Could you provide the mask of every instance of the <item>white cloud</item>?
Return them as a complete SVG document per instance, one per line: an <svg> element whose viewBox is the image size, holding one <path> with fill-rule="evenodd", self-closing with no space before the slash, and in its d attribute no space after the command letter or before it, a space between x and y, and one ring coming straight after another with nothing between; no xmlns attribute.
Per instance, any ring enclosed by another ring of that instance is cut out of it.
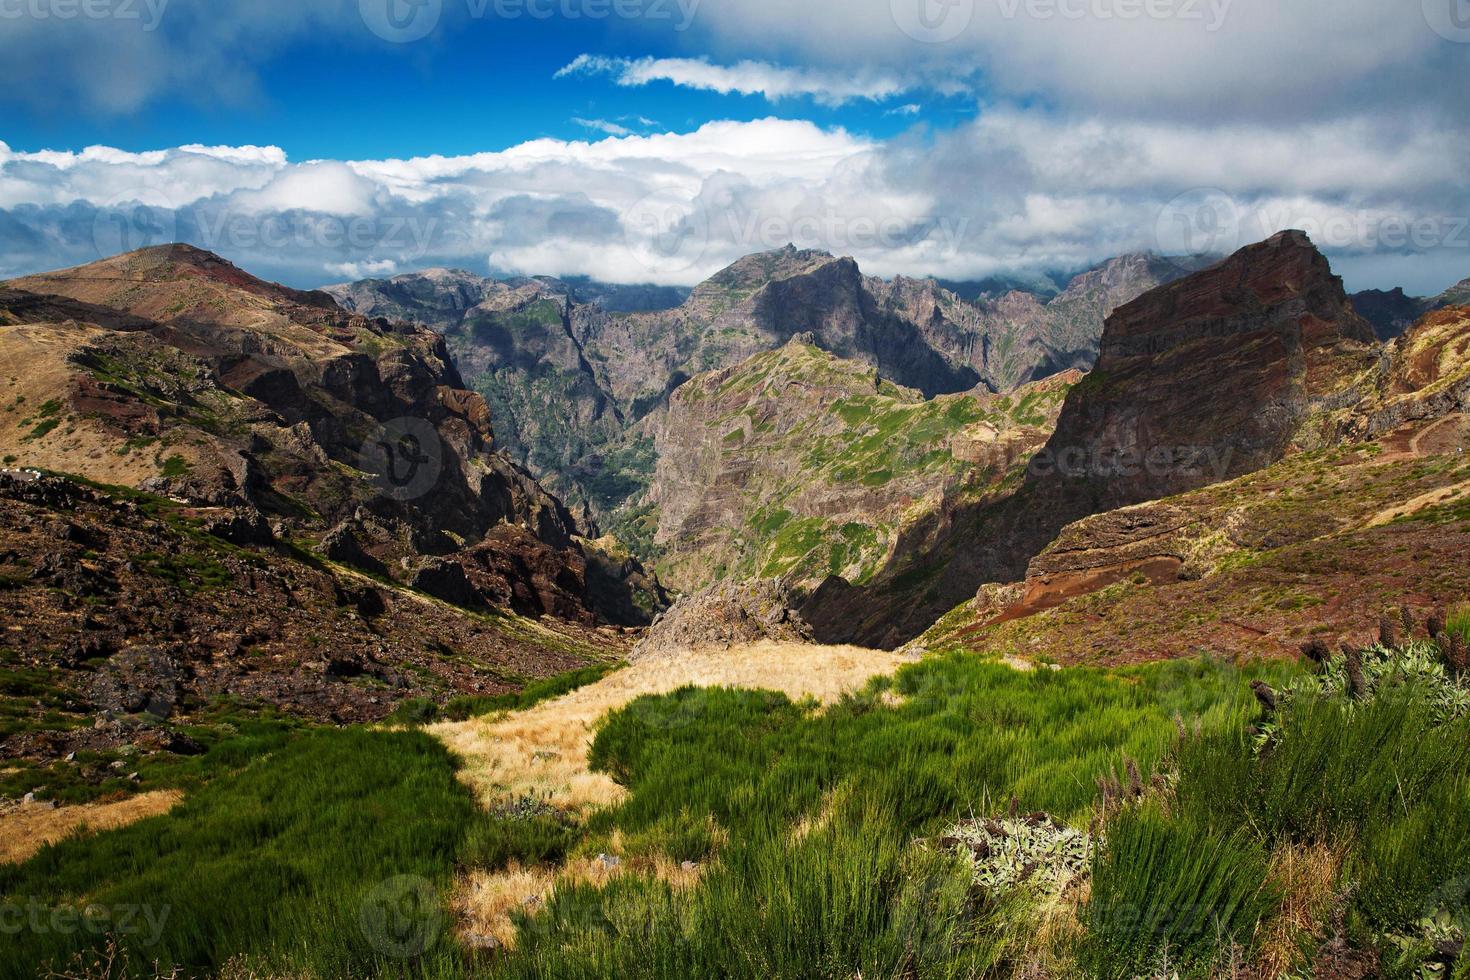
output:
<svg viewBox="0 0 1470 980"><path fill-rule="evenodd" d="M585 128L611 136L620 137L632 135L633 131L623 125L606 120L598 119L590 119L575 117L571 120L576 124Z"/></svg>
<svg viewBox="0 0 1470 980"><path fill-rule="evenodd" d="M252 271L303 285L443 264L528 274L584 274L619 282L693 283L745 254L790 243L854 255L869 273L977 278L1003 271L1075 267L1126 251L1179 246L1228 250L1286 227L1306 227L1351 274L1355 287L1403 285L1430 294L1470 273L1470 191L1459 177L1470 139L1435 127L1433 118L1363 116L1297 127L1239 123L1216 127L996 109L955 131L934 135L919 130L885 143L791 119L709 123L691 132L611 137L590 141L534 140L498 152L455 157L292 163L276 148L180 148L144 154L95 147L78 153L17 154L0 145L0 272L13 275L95 259L104 250L149 243L147 235L169 235L218 251ZM138 214L124 207L121 238L114 205L132 200L152 207Z"/></svg>
<svg viewBox="0 0 1470 980"><path fill-rule="evenodd" d="M328 264L325 269L332 276L346 282L351 282L369 278L387 278L397 274L398 264L391 260L371 262L353 262Z"/></svg>
<svg viewBox="0 0 1470 980"><path fill-rule="evenodd" d="M897 0L857 4L846 0L743 0L703 6L694 25L700 40L749 57L775 56L814 68L839 71L854 64L935 78L945 71L983 72L985 89L1004 97L1040 98L1050 106L1110 115L1274 119L1321 117L1367 106L1433 102L1458 119L1465 96L1467 46L1451 44L1429 27L1420 0L1390 3L1379 0L984 0ZM1456 0L1423 0L1427 4L1450 4Z"/></svg>
<svg viewBox="0 0 1470 980"><path fill-rule="evenodd" d="M557 72L555 78L601 75L611 76L618 85L629 87L643 86L656 81L666 81L678 86L727 94L761 95L772 101L805 95L824 105L835 106L858 100L882 101L910 90L918 84L890 73L853 69L830 71L785 67L759 61L745 60L729 66L716 65L705 59L647 57L633 60L583 54Z"/></svg>

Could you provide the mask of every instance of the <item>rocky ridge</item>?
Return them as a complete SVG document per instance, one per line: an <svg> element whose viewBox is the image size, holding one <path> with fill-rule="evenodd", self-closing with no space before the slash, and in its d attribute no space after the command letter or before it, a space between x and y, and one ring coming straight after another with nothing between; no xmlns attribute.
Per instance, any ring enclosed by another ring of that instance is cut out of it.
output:
<svg viewBox="0 0 1470 980"><path fill-rule="evenodd" d="M1015 492L1001 500L960 506L911 529L892 563L862 589L831 578L802 609L822 639L896 645L916 635L983 584L1023 580L1028 563L1069 524L1083 517L1190 490L1266 467L1323 436L1310 422L1365 397L1364 374L1378 357L1370 326L1353 311L1328 263L1301 232L1286 232L1122 306L1108 319L1096 368L1068 394L1055 431Z"/></svg>
<svg viewBox="0 0 1470 980"><path fill-rule="evenodd" d="M577 540L581 528L562 504L498 449L488 405L465 388L442 337L428 330L345 312L326 294L295 291L256 279L212 254L183 245L131 253L75 269L12 281L0 291L0 309L9 325L0 334L0 373L8 377L0 446L7 459L207 505L254 510L280 523L288 534L320 541L330 556L403 581L412 579L424 557L445 557L478 544L503 525L523 528L526 552L554 553L573 579L584 575L586 557ZM615 596L599 611L599 597L579 586L577 601L586 617L628 606ZM527 580L523 594L545 597L543 613L562 605ZM500 565L503 572L517 575L514 562Z"/></svg>
<svg viewBox="0 0 1470 980"><path fill-rule="evenodd" d="M636 663L681 656L695 651L730 648L763 641L801 643L812 643L812 631L793 608L795 600L788 586L780 580L766 579L720 583L682 599L658 619L634 648L630 661Z"/></svg>
<svg viewBox="0 0 1470 980"><path fill-rule="evenodd" d="M586 524L600 523L652 558L654 537L662 537L643 492L654 478L660 452L644 421L667 407L682 384L707 372L729 369L802 336L819 349L873 370L884 380L931 397L987 388L1003 392L1066 369L1091 367L1106 314L1120 304L1187 271L1199 262L1138 255L1120 257L1074 278L1063 292L1046 302L1020 291L967 301L933 281L900 277L890 282L863 275L853 260L789 247L746 257L699 285L675 308L621 314L587 299L582 289L551 279L490 280L443 270L327 288L345 307L365 313L390 315L424 324L445 334L452 357L493 411L503 448L553 490L572 502Z"/></svg>

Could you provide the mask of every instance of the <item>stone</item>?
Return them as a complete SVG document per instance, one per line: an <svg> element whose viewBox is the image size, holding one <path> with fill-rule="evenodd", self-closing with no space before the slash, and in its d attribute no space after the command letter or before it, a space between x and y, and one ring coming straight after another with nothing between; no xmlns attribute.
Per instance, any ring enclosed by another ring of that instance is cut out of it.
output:
<svg viewBox="0 0 1470 980"><path fill-rule="evenodd" d="M795 599L789 587L778 579L719 584L680 600L650 628L634 649L629 662L637 663L704 649L728 649L733 646L762 641L812 643L811 629L794 609Z"/></svg>
<svg viewBox="0 0 1470 980"><path fill-rule="evenodd" d="M414 574L410 582L411 587L421 592L462 608L473 609L483 607L485 603L481 595L470 582L463 565L455 561L432 557L425 560Z"/></svg>

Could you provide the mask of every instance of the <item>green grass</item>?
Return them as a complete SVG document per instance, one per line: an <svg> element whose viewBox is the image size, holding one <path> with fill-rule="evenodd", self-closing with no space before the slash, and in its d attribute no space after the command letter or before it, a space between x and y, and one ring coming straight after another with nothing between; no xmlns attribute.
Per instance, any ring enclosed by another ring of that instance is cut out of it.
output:
<svg viewBox="0 0 1470 980"><path fill-rule="evenodd" d="M24 442L30 442L39 440L57 428L60 424L61 420L53 417L45 419L36 425L22 440Z"/></svg>
<svg viewBox="0 0 1470 980"><path fill-rule="evenodd" d="M955 653L919 661L824 710L769 691L689 688L635 700L598 725L590 761L628 789L623 803L579 817L538 798L507 800L488 815L476 810L444 749L417 732L319 731L282 741L229 775L204 782L175 813L113 833L65 842L18 868L0 869L0 898L38 898L46 908L95 901L110 909L147 900L172 911L162 939L138 954L208 971L238 953L252 969L323 976L688 977L963 977L1015 975L1035 944L1039 921L1031 891L995 891L977 883L969 862L942 848L915 846L968 816L1047 810L1079 828L1096 826L1099 778L1133 766L1151 791L1104 822L1078 936L1055 947L1066 975L1130 978L1163 968L1205 977L1232 951L1248 958L1284 897L1267 875L1275 848L1321 842L1341 852L1350 942L1380 950L1386 976L1411 976L1432 954L1422 917L1465 910L1449 890L1470 872L1470 717L1419 661L1373 660L1368 697L1349 703L1333 669L1313 678L1295 664L1252 664L1248 672L1208 658L1123 669L1017 670ZM631 871L602 888L563 883L538 915L522 914L519 949L482 961L455 947L444 931L446 890L456 869L548 864L617 852ZM528 706L604 675L597 667L532 685L519 695L460 703L451 716ZM422 939L422 955L394 959L362 913L402 899L408 911L394 936ZM26 932L0 974L101 941ZM681 893L641 872L653 860L700 863L701 882ZM1265 725L1247 682L1263 677L1282 694L1278 716ZM427 884L430 906L415 912L412 898L383 885L406 873Z"/></svg>
<svg viewBox="0 0 1470 980"><path fill-rule="evenodd" d="M164 478L176 478L184 476L192 471L192 467L183 456L175 454L170 456L162 462L160 472Z"/></svg>
<svg viewBox="0 0 1470 980"><path fill-rule="evenodd" d="M1088 932L1081 960L1090 975L1122 979L1153 975L1168 961L1176 969L1211 965L1231 946L1249 947L1258 924L1274 911L1280 897L1266 886L1268 855L1242 832L1221 833L1194 821L1167 816L1158 805L1149 805L1128 811L1108 824L1105 846L1096 860L1085 921Z"/></svg>
<svg viewBox="0 0 1470 980"><path fill-rule="evenodd" d="M1446 630L1459 636L1462 642L1470 643L1470 604L1459 606L1450 611L1446 619Z"/></svg>
<svg viewBox="0 0 1470 980"><path fill-rule="evenodd" d="M1361 700L1349 697L1333 671L1282 696L1282 706L1262 739L1236 727L1219 729L1184 742L1178 757L1178 783L1166 813L1146 805L1108 824L1108 843L1095 862L1085 959L1100 975L1124 977L1157 967L1165 958L1188 975L1218 964L1232 942L1249 952L1253 930L1279 900L1264 874L1270 856L1279 846L1325 845L1343 856L1341 891L1348 905L1350 939L1381 954L1385 976L1416 976L1431 951L1423 921L1438 914L1470 927L1470 762L1470 711L1447 711L1443 681L1426 670L1412 647L1405 651L1370 651L1370 694Z"/></svg>
<svg viewBox="0 0 1470 980"><path fill-rule="evenodd" d="M236 778L212 783L191 796L172 813L113 832L71 839L48 848L20 867L0 867L0 902L12 922L35 908L47 910L40 923L8 938L0 976L33 977L44 964L62 968L77 954L102 949L105 931L65 925L84 909L127 948L132 962L182 967L189 976L216 971L238 956L252 969L318 976L402 975L455 958L440 904L465 827L475 819L475 803L454 777L454 764L442 746L422 734L349 730L315 732L249 767ZM431 901L420 911L412 903L420 893ZM412 960L395 955L406 951L421 954Z"/></svg>
<svg viewBox="0 0 1470 980"><path fill-rule="evenodd" d="M390 718L390 722L405 724L427 724L442 720L460 721L497 712L524 710L542 702L558 697L599 680L619 668L620 664L596 664L587 667L526 684L520 691L490 696L464 696L453 698L441 709L431 701L416 699L404 702Z"/></svg>
<svg viewBox="0 0 1470 980"><path fill-rule="evenodd" d="M605 721L593 744L592 762L630 788L627 802L592 816L576 852L602 851L616 830L629 858L658 855L718 863L688 903L652 881L625 879L603 893L581 888L559 893L505 967L508 976L555 977L710 975L759 977L962 975L1004 966L1008 949L1027 929L1026 914L971 894L969 868L904 844L969 812L996 812L1014 796L1025 810L1042 809L1084 822L1093 807L1096 778L1134 758L1147 768L1162 759L1176 741L1175 713L1210 728L1241 725L1251 710L1243 677L1225 664L1190 662L1113 672L1079 669L1022 674L1000 665L953 655L919 663L822 713L770 692L690 689L637 700ZM793 838L792 827L826 812L826 822L803 839ZM885 692L902 697L896 706L883 702Z"/></svg>

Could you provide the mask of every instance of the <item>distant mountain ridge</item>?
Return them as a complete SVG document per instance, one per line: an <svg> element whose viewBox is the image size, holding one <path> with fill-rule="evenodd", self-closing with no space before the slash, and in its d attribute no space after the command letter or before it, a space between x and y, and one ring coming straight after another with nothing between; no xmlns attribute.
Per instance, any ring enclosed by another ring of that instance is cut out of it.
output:
<svg viewBox="0 0 1470 980"><path fill-rule="evenodd" d="M1376 334L1380 340L1387 341L1399 336L1426 314L1448 307L1470 303L1470 279L1466 279L1434 297L1415 297L1407 295L1400 286L1390 290L1368 290L1353 294L1351 298L1357 311L1373 325Z"/></svg>
<svg viewBox="0 0 1470 980"><path fill-rule="evenodd" d="M1122 256L1081 274L1045 303L1033 294L1014 291L969 302L932 280L865 277L852 259L791 246L745 257L691 290L676 307L625 313L589 299L589 287L551 278L494 280L444 269L326 288L346 309L420 323L446 335L450 352L471 386L491 404L504 449L592 519L618 524L653 472L652 446L632 431L640 420L665 405L678 387L702 372L725 369L805 335L819 349L873 368L881 378L929 397L975 389L1003 392L1066 370L1091 368L1106 315L1121 304L1196 267L1203 259L1168 260L1145 254Z"/></svg>

